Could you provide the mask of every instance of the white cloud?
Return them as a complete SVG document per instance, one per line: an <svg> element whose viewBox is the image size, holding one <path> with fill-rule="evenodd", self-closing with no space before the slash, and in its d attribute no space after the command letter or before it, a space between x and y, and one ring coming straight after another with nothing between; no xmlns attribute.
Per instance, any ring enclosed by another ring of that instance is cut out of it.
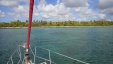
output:
<svg viewBox="0 0 113 64"><path fill-rule="evenodd" d="M87 6L88 2L88 0L61 0L63 4L64 2L65 6L70 7L82 7Z"/></svg>
<svg viewBox="0 0 113 64"><path fill-rule="evenodd" d="M40 5L38 6L39 12L43 18L48 18L49 19L49 18L54 18L54 19L66 19L67 17L69 17L69 14L70 14L70 9L65 7L63 3L60 3L56 5L48 4L49 5L41 6ZM42 4L41 5L42 5Z"/></svg>
<svg viewBox="0 0 113 64"><path fill-rule="evenodd" d="M44 6L40 6L39 4L38 8L40 12L38 13L41 13L42 17L45 18L50 19L51 18L55 19L68 20L81 20L79 19L84 20L86 20L91 19L89 20L94 19L102 19L106 17L106 15L101 13L97 13L91 9L88 8L88 4L87 0L82 1L84 0L80 1L82 0L77 0L76 4L77 2L79 5L80 6L76 5L73 4L75 4L75 0L67 0L63 1L63 0L62 1L61 3L58 3L60 1L58 0L58 1L56 5L48 4L49 5L44 5L44 3L40 4ZM70 3L74 5L75 6L69 6L71 7L67 6L66 7L66 3L67 1L69 5ZM86 6L83 6L83 2L84 4ZM79 2L81 3L78 3ZM77 18L78 17L80 18Z"/></svg>
<svg viewBox="0 0 113 64"><path fill-rule="evenodd" d="M13 10L13 12L10 12L6 14L10 16L11 16L16 20L23 18L25 18L25 20L28 19L29 13L29 6L23 5L18 5L18 7L14 7ZM37 8L34 6L34 10L33 13L34 11L33 15L35 16L38 16L39 15L38 12Z"/></svg>
<svg viewBox="0 0 113 64"><path fill-rule="evenodd" d="M99 13L96 12L91 9L90 9L87 7L77 7L79 8L75 8L75 11L78 17L79 15L80 19L78 20L90 20L99 19L103 19L107 16L105 14Z"/></svg>
<svg viewBox="0 0 113 64"><path fill-rule="evenodd" d="M99 6L100 12L108 16L108 17L106 18L111 17L113 18L113 0L99 0Z"/></svg>
<svg viewBox="0 0 113 64"><path fill-rule="evenodd" d="M21 3L25 3L23 4L29 3L27 1L29 0L0 0L0 5L10 7L16 7Z"/></svg>
<svg viewBox="0 0 113 64"><path fill-rule="evenodd" d="M21 19L19 20L23 19L21 18L28 19L29 13L29 7L28 3L29 5L29 0L0 0L0 6L5 6L6 8L10 8L11 11L6 12L6 14L2 12L2 14L0 11L0 17L3 17L8 16L13 17L13 20ZM36 16L38 16L38 8L37 10L36 6L34 6L34 11L33 15ZM0 10L1 10L1 9L0 8ZM2 10L3 10L3 9L2 8ZM4 16L4 14L5 14L5 15Z"/></svg>
<svg viewBox="0 0 113 64"><path fill-rule="evenodd" d="M113 15L113 7L109 8L106 9L102 10L101 9L102 13L103 13L111 15Z"/></svg>
<svg viewBox="0 0 113 64"><path fill-rule="evenodd" d="M13 17L13 19L17 18L18 20L20 18L28 15L27 12L29 10L26 8L26 6L28 7L28 2L29 2L28 0L0 0L0 6L4 6L9 9L10 11L8 11L6 12L7 16L12 16ZM9 8L10 8L10 9ZM3 9L2 9L3 10Z"/></svg>
<svg viewBox="0 0 113 64"><path fill-rule="evenodd" d="M113 0L99 0L99 5L100 9L104 9L108 8L113 7Z"/></svg>
<svg viewBox="0 0 113 64"><path fill-rule="evenodd" d="M5 13L0 10L0 17L5 17Z"/></svg>
<svg viewBox="0 0 113 64"><path fill-rule="evenodd" d="M17 6L18 1L17 3L17 1L10 0L12 1L6 0L0 0L0 5L7 6L12 6L10 7Z"/></svg>
<svg viewBox="0 0 113 64"><path fill-rule="evenodd" d="M47 4L46 1L47 0L40 0L39 3L38 7L36 4L34 7L34 12L33 14L36 20L36 18L40 19L38 18L42 19L43 18L49 20L85 20L98 19L102 19L106 18L106 14L112 14L113 12L113 7L111 7L111 4L110 2L112 2L112 0L99 0L99 2L100 12L98 12L89 8L89 5L88 0L57 0L56 4L55 5L51 4ZM29 9L28 0L0 0L0 5L4 6L11 7L11 12L8 12L7 15L15 17L15 18L19 19L23 18L28 19ZM4 14L6 14L2 12L2 18ZM27 3L25 4L20 4L22 3ZM110 5L108 5L109 3L110 3ZM0 13L1 15L1 11ZM4 4L5 3L7 4Z"/></svg>

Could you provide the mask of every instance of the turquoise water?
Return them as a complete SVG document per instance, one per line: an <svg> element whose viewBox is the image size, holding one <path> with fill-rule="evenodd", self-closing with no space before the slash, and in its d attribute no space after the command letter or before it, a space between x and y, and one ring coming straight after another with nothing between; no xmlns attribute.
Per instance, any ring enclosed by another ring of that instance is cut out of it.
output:
<svg viewBox="0 0 113 64"><path fill-rule="evenodd" d="M31 38L31 45L32 47L37 46L49 49L66 55L74 58L88 62L91 64L113 64L113 27L84 27L79 28L34 28L32 29ZM7 61L10 55L14 50L18 44L21 44L26 42L26 35L27 29L0 29L0 64L6 64ZM61 62L61 58L59 58L56 56L54 56L53 61L58 63L59 64L64 64ZM76 64L76 62L73 62L73 64ZM66 64L71 64L70 62ZM66 61L65 59L64 61Z"/></svg>

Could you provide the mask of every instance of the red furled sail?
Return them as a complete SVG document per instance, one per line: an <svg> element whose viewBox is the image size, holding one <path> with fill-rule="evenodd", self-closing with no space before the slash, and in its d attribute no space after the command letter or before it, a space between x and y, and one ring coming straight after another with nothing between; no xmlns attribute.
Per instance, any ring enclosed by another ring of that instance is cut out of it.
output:
<svg viewBox="0 0 113 64"><path fill-rule="evenodd" d="M26 43L26 47L25 60L25 64L31 64L29 54L29 52L30 40L31 29L32 21L33 12L34 0L30 0L29 9L29 15L28 28L27 39Z"/></svg>
<svg viewBox="0 0 113 64"><path fill-rule="evenodd" d="M30 0L29 13L29 18L28 25L28 29L27 40L26 45L26 49L29 49L30 41L30 36L31 30L32 18L33 12L34 0Z"/></svg>

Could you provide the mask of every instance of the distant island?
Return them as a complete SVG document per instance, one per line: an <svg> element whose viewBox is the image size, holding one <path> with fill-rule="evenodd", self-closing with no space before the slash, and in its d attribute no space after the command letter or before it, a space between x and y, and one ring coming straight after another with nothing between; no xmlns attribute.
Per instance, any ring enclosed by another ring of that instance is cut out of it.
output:
<svg viewBox="0 0 113 64"><path fill-rule="evenodd" d="M73 27L86 26L113 26L113 21L108 21L102 20L94 21L96 20L92 21L69 21L71 20L67 21L58 21L60 22L52 21L44 21L40 20L42 21L34 20L32 23L32 27ZM23 28L27 27L28 21L27 20L24 22L23 22L19 20L15 20L17 21L5 22L0 22L0 28Z"/></svg>

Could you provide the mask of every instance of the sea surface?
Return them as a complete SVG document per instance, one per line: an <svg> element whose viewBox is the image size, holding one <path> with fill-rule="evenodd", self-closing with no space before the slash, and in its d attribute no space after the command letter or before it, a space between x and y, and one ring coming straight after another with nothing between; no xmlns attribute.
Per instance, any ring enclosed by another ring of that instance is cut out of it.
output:
<svg viewBox="0 0 113 64"><path fill-rule="evenodd" d="M82 61L87 62L91 64L113 64L113 27L78 27L76 28L32 28L31 35L31 46L32 48L35 47L35 46L44 48L49 49L53 51L61 53L71 57ZM0 29L0 64L6 64L10 56L17 47L18 45L23 44L26 42L27 33L27 29L25 28L21 28L23 29ZM59 56L52 53L51 55L52 57L52 61L53 61L57 64L83 64L76 61L73 61L69 59L64 59L64 57ZM47 54L43 53L36 51L41 54L38 54L46 57L48 57Z"/></svg>

